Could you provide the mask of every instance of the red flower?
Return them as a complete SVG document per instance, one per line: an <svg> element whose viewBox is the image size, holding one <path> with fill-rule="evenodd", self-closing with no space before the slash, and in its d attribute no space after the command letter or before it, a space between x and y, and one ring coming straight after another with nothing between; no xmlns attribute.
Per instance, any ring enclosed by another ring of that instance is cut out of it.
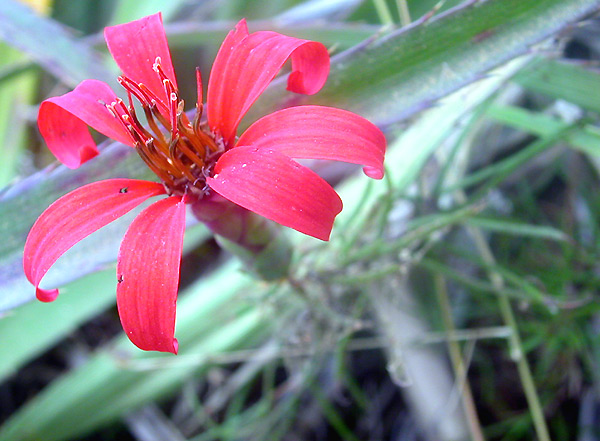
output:
<svg viewBox="0 0 600 441"><path fill-rule="evenodd" d="M70 93L43 101L38 120L39 128L50 149L63 164L74 169L99 153L87 125L114 139L136 148L142 158L161 180L163 184L129 179L112 179L89 184L64 196L51 205L35 223L27 239L24 254L24 269L27 277L36 287L36 296L43 301L54 301L59 291L39 289L39 283L50 267L64 252L88 235L131 210L149 198L166 194L170 196L154 203L140 213L130 226L121 244L117 266L117 303L123 328L133 343L142 349L177 353L177 341L174 337L175 311L185 219L185 204L200 200L212 191L251 211L316 238L328 240L335 217L342 210L342 202L331 186L311 170L297 163L292 158L326 159L362 164L367 176L382 179L385 140L378 128L358 115L339 109L317 106L298 106L275 112L257 121L236 140L237 127L243 116L288 59L292 58L292 71L288 79L288 90L312 95L321 89L329 73L329 56L323 44L268 32L249 33L244 19L228 34L216 57L209 80L206 109L207 119L203 121L202 87L199 73L197 115L191 122L183 111L160 13L129 23L107 28L104 33L109 50L124 74L118 80L127 92L129 101L127 105L103 82L87 79ZM133 107L133 97L142 104L149 129L139 122Z"/></svg>

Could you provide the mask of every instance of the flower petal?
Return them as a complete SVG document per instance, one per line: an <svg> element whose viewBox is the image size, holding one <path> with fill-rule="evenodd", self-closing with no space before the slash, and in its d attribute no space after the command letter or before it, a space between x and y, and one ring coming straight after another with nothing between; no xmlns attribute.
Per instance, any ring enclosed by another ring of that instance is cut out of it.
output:
<svg viewBox="0 0 600 441"><path fill-rule="evenodd" d="M214 177L207 179L208 185L215 191L238 205L281 224L322 240L328 241L335 217L342 210L342 202L331 186L314 172L286 156L275 151L250 147L237 147L223 154L215 166Z"/></svg>
<svg viewBox="0 0 600 441"><path fill-rule="evenodd" d="M293 158L302 158L335 160L364 165L364 172L372 178L381 179L384 173L383 165L386 143L383 133L373 124L360 116L348 111L336 108L317 106L299 106L278 111L261 118L253 124L240 136L237 145L272 149Z"/></svg>
<svg viewBox="0 0 600 441"><path fill-rule="evenodd" d="M329 71L329 56L326 48L321 43L289 37L273 32L262 31L249 34L245 20L241 20L225 39L217 55L211 71L208 85L207 108L207 117L211 129L219 132L229 144L234 138L238 124L253 103L277 74L288 58L292 57L292 71L288 79L288 90L299 93L312 94L318 92L326 81Z"/></svg>
<svg viewBox="0 0 600 441"><path fill-rule="evenodd" d="M43 290L39 288L40 281L57 259L75 244L93 232L124 215L150 197L166 193L162 184L152 182L127 179L113 179L93 183L74 190L56 201L42 213L33 226L27 238L24 250L24 271L28 280L36 286L36 295L40 301L53 301L58 294L58 290Z"/></svg>
<svg viewBox="0 0 600 441"><path fill-rule="evenodd" d="M38 127L49 148L58 160L70 168L76 168L98 154L97 146L90 135L87 124L107 136L125 144L132 146L133 142L129 133L119 121L105 106L115 101L117 97L108 85L98 80L85 80L77 86L75 90L61 96L48 99L42 102L38 116Z"/></svg>
<svg viewBox="0 0 600 441"><path fill-rule="evenodd" d="M121 244L117 266L117 306L124 331L132 342L141 349L177 353L177 341L174 337L177 292L179 283L179 275L185 225L185 203L182 197L169 197L153 204L138 215L129 228Z"/></svg>
<svg viewBox="0 0 600 441"><path fill-rule="evenodd" d="M163 85L163 81L153 67L158 56L160 59L162 68L167 77L177 89L177 84L170 53L162 21L161 12L127 23L105 28L104 33L108 48L113 57L125 76L137 83L143 83L158 97L165 103L169 102Z"/></svg>

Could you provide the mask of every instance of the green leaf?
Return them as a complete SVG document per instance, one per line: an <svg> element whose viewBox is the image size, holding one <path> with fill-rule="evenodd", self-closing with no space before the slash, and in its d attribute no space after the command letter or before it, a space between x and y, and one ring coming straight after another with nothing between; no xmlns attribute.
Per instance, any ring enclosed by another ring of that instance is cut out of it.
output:
<svg viewBox="0 0 600 441"><path fill-rule="evenodd" d="M563 241L567 240L567 236L561 231L553 227L537 225L525 224L520 222L510 221L503 219L479 217L474 217L465 221L468 225L484 229L489 231L511 235L530 237L559 241Z"/></svg>
<svg viewBox="0 0 600 441"><path fill-rule="evenodd" d="M28 132L24 115L27 107L33 102L35 94L35 88L37 77L36 72L29 70L22 70L23 65L27 62L27 58L20 52L0 42L0 63L4 72L11 71L17 75L0 75L0 152L2 159L0 163L0 189L16 178L19 162L20 162L27 143Z"/></svg>
<svg viewBox="0 0 600 441"><path fill-rule="evenodd" d="M111 20L111 24L114 25L123 23L138 19L141 17L153 14L159 11L161 12L165 21L169 21L186 2L186 0L171 0L167 2L163 0L146 0L142 1L134 0L119 0L114 10Z"/></svg>
<svg viewBox="0 0 600 441"><path fill-rule="evenodd" d="M468 188L487 180L484 186L478 189L479 193L485 193L488 189L493 188L529 161L530 159L551 148L558 142L565 138L568 138L574 129L574 126L568 126L565 128L558 128L558 130L531 143L522 149L508 157L493 163L464 177L460 182L445 189L446 192L451 192L461 188Z"/></svg>
<svg viewBox="0 0 600 441"><path fill-rule="evenodd" d="M562 130L568 127L567 123L551 116L537 112L533 112L520 107L492 105L488 110L486 114L498 121L516 129L522 130L529 133L544 137L548 136L552 133ZM596 156L600 155L600 130L596 127L592 125L586 125L581 128L573 130L566 136L566 140L575 148L585 153L591 154Z"/></svg>
<svg viewBox="0 0 600 441"><path fill-rule="evenodd" d="M242 343L264 337L270 329L269 321L265 319L266 309L242 309L236 293L244 291L249 279L231 265L224 265L220 269L181 293L178 308L177 336L180 350L177 357L141 351L135 347L122 335L116 342L93 354L89 360L66 374L39 394L8 421L0 430L0 440L22 441L43 439L49 441L75 438L99 426L110 422L150 401L158 398L180 386L184 380L194 373L203 372L210 366L210 356L239 347Z"/></svg>
<svg viewBox="0 0 600 441"><path fill-rule="evenodd" d="M519 84L528 89L571 102L589 110L600 112L600 74L576 64L541 58L527 69L515 76L514 80Z"/></svg>
<svg viewBox="0 0 600 441"><path fill-rule="evenodd" d="M73 87L85 79L93 78L109 82L112 76L103 66L100 58L90 47L79 42L62 27L58 23L37 14L23 4L14 0L3 0L0 7L0 39L24 52L63 82Z"/></svg>
<svg viewBox="0 0 600 441"><path fill-rule="evenodd" d="M425 24L417 24L368 41L333 58L330 79L321 92L310 98L288 95L287 102L296 105L309 102L318 104L339 106L356 112L383 126L407 117L431 105L439 98L481 77L488 70L529 51L530 47L564 28L569 24L598 9L598 0L491 0L484 2L466 2L461 6L440 15ZM260 105L251 110L252 117L268 112L285 87L285 80L280 78L275 87L268 90Z"/></svg>
<svg viewBox="0 0 600 441"><path fill-rule="evenodd" d="M325 25L313 24L303 24L283 25L276 21L256 22L247 23L251 32L262 30L273 31L298 38L315 40L338 49L346 49L356 45L378 33L382 27L358 23L329 23ZM168 24L165 27L170 47L174 48L196 46L202 44L219 45L230 30L234 28L236 23L232 21L212 22L207 23L183 22Z"/></svg>
<svg viewBox="0 0 600 441"><path fill-rule="evenodd" d="M508 80L512 76L528 62L528 57L521 57L495 70L486 78L470 85L441 100L436 107L423 112L388 148L386 155L386 178L391 181L395 191L402 193L414 182L431 154L447 139L452 138L457 131L463 131L461 119L466 118L479 106L495 94ZM338 191L344 200L344 210L338 215L333 233L334 238L338 235L348 236L347 225L359 236L361 229L361 224L371 216L362 199L350 196L368 192L368 200L387 197L388 187L365 179L352 179L339 186Z"/></svg>
<svg viewBox="0 0 600 441"><path fill-rule="evenodd" d="M0 381L4 380L6 376L16 373L20 366L34 357L51 347L74 330L83 322L98 314L115 303L116 270L114 268L90 275L64 287L63 291L58 300L50 304L39 302L33 302L9 312L0 321L0 335L5 342L10 340L10 344L0 345Z"/></svg>
<svg viewBox="0 0 600 441"><path fill-rule="evenodd" d="M363 1L359 0L306 0L296 5L277 15L274 19L275 21L286 24L295 23L308 23L320 20L333 22L349 15L355 7Z"/></svg>

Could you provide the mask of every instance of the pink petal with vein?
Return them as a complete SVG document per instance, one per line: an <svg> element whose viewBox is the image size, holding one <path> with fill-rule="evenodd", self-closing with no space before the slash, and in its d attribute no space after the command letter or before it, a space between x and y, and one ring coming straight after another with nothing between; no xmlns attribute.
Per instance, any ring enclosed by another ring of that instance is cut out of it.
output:
<svg viewBox="0 0 600 441"><path fill-rule="evenodd" d="M279 152L293 158L304 158L334 160L364 165L364 172L372 178L381 179L384 173L383 165L386 143L383 133L369 121L351 112L340 109L320 106L299 106L278 111L261 118L249 127L239 138L237 145L265 148Z"/></svg>
<svg viewBox="0 0 600 441"><path fill-rule="evenodd" d="M153 204L138 215L129 228L121 245L117 266L117 303L121 322L125 332L131 341L141 349L177 353L178 347L177 341L174 337L175 327L176 304L185 222L185 203L182 197L169 197Z"/></svg>
<svg viewBox="0 0 600 441"><path fill-rule="evenodd" d="M215 191L238 205L281 224L322 240L328 240L336 216L342 209L342 202L331 186L314 172L286 156L275 151L250 147L236 147L223 155L216 164L213 177L207 179L208 185Z"/></svg>
<svg viewBox="0 0 600 441"><path fill-rule="evenodd" d="M327 78L329 71L329 56L326 48L321 43L289 37L273 32L264 31L248 34L246 22L242 20L229 34L221 46L212 68L208 84L207 107L207 117L211 129L220 132L227 143L231 143L235 136L238 124L253 103L277 74L288 58L292 58L292 71L288 79L288 90L299 93L314 94L321 89Z"/></svg>
<svg viewBox="0 0 600 441"><path fill-rule="evenodd" d="M77 86L75 90L61 96L48 99L41 103L38 116L38 127L49 148L58 160L70 168L76 168L98 154L97 147L88 130L87 124L107 136L125 144L132 146L133 142L129 133L113 114L106 108L105 104L110 104L118 98L108 85L98 80L85 80Z"/></svg>
<svg viewBox="0 0 600 441"><path fill-rule="evenodd" d="M162 81L153 68L156 58L160 57L162 67L167 77L177 89L177 84L170 53L162 21L161 12L127 23L105 28L104 35L110 52L124 75L138 83L143 83L159 98L165 103L169 102Z"/></svg>
<svg viewBox="0 0 600 441"><path fill-rule="evenodd" d="M164 187L160 184L151 182L127 179L113 179L93 183L79 188L58 199L44 211L34 224L27 238L24 251L24 271L28 280L36 286L36 295L40 301L52 301L58 296L58 290L44 290L39 288L40 281L57 259L75 244L95 231L122 216L152 196L164 194Z"/></svg>

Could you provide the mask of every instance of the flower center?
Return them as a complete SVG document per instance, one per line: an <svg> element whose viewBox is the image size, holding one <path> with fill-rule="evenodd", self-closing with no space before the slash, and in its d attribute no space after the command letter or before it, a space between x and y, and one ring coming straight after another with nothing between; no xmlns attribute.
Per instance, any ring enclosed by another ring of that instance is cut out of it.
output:
<svg viewBox="0 0 600 441"><path fill-rule="evenodd" d="M137 152L147 165L162 181L168 194L191 195L201 198L207 193L206 179L212 172L214 165L225 149L222 138L211 132L206 121L202 121L203 104L199 102L192 122L184 111L184 101L180 98L177 90L162 68L160 59L158 56L152 68L162 81L167 102L160 98L143 83L137 83L123 75L118 78L119 83L126 89L128 96L128 106L120 99L106 105L107 109L118 119L132 136ZM141 104L150 130L142 125L137 117L133 102L133 96Z"/></svg>

